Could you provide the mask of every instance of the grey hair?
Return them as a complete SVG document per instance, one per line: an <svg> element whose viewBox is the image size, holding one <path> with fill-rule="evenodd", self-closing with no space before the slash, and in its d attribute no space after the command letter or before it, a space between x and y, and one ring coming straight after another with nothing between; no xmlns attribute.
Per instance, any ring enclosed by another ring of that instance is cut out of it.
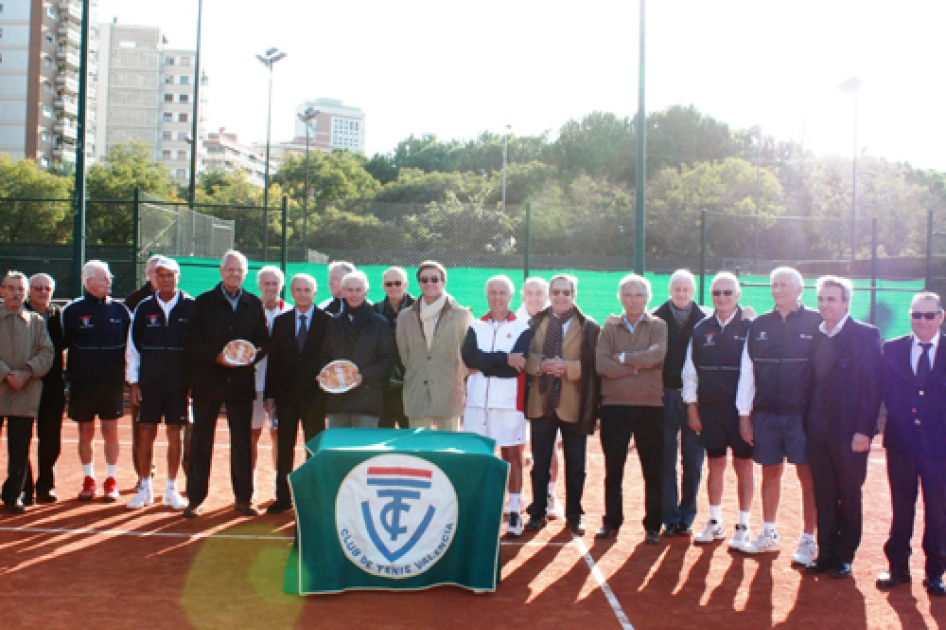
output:
<svg viewBox="0 0 946 630"><path fill-rule="evenodd" d="M305 281L311 284L315 293L318 287L316 279L312 275L305 273L298 273L292 276L290 286L298 280Z"/></svg>
<svg viewBox="0 0 946 630"><path fill-rule="evenodd" d="M524 292L526 288L531 285L536 285L542 290L545 295L548 295L549 289L549 282L543 278L536 276L531 276L524 281L521 287L521 292Z"/></svg>
<svg viewBox="0 0 946 630"><path fill-rule="evenodd" d="M280 290L285 286L285 278L284 274L280 268L273 265L266 265L257 271L256 278L257 286L261 288L262 280L263 276L268 274L274 276L278 282Z"/></svg>
<svg viewBox="0 0 946 630"><path fill-rule="evenodd" d="M220 268L222 270L226 267L227 261L231 258L235 258L241 263L243 268L248 270L248 261L245 255L238 251L230 249L221 257Z"/></svg>
<svg viewBox="0 0 946 630"><path fill-rule="evenodd" d="M382 278L389 273L397 273L401 277L402 281L406 284L409 280L408 275L405 269L401 267L397 266L392 266L385 270L382 275Z"/></svg>
<svg viewBox="0 0 946 630"><path fill-rule="evenodd" d="M515 290L514 285L511 279L505 275L501 274L490 277L486 282L485 289L488 294L490 284L495 283L501 283L505 284L509 292L510 297L515 294Z"/></svg>
<svg viewBox="0 0 946 630"><path fill-rule="evenodd" d="M668 285L672 285L675 281L682 280L689 282L694 292L696 292L696 279L693 273L686 269L679 269L673 273L670 277Z"/></svg>
<svg viewBox="0 0 946 630"><path fill-rule="evenodd" d="M359 280L363 283L366 292L369 290L370 286L367 276L363 271L355 270L347 273L341 280L340 285L343 289L350 280Z"/></svg>
<svg viewBox="0 0 946 630"><path fill-rule="evenodd" d="M940 309L943 309L942 301L940 296L938 293L927 291L922 291L914 295L911 301L911 308L918 301L924 300L928 300L935 301Z"/></svg>
<svg viewBox="0 0 946 630"><path fill-rule="evenodd" d="M816 290L819 294L824 287L836 287L840 289L842 293L842 300L848 302L851 300L854 288L852 281L846 278L829 275L817 278L816 285Z"/></svg>
<svg viewBox="0 0 946 630"><path fill-rule="evenodd" d="M29 280L30 286L32 286L32 282L37 279L46 279L50 284L53 291L55 290L56 284L55 279L50 275L46 273L42 272L32 275Z"/></svg>
<svg viewBox="0 0 946 630"><path fill-rule="evenodd" d="M737 276L731 272L725 271L721 271L715 275L711 282L711 289L715 286L718 281L728 280L734 284L735 291L741 294L741 285Z"/></svg>
<svg viewBox="0 0 946 630"><path fill-rule="evenodd" d="M652 289L650 281L643 276L633 273L625 276L619 281L617 296L620 301L622 291L625 286L631 284L637 284L644 288L647 295L648 303L652 297Z"/></svg>
<svg viewBox="0 0 946 630"><path fill-rule="evenodd" d="M86 262L82 269L81 278L83 285L91 278L94 271L98 269L103 271L107 276L112 277L108 264L106 262L99 260L91 260Z"/></svg>
<svg viewBox="0 0 946 630"><path fill-rule="evenodd" d="M798 270L794 268L786 266L781 266L773 270L770 275L770 282L774 282L777 277L782 276L789 276L792 280L792 282L796 288L803 289L804 287L804 281L802 276Z"/></svg>
<svg viewBox="0 0 946 630"><path fill-rule="evenodd" d="M549 287L557 281L562 280L567 281L571 286L573 292L576 296L577 294L578 277L568 274L557 274L549 280Z"/></svg>
<svg viewBox="0 0 946 630"><path fill-rule="evenodd" d="M342 269L347 274L354 272L357 269L353 263L345 261L334 261L328 265L328 270L329 274L333 273L337 269Z"/></svg>
<svg viewBox="0 0 946 630"><path fill-rule="evenodd" d="M28 285L29 281L28 277L22 272L14 270L8 270L0 283L1 284L5 283L9 279L17 280L21 280Z"/></svg>

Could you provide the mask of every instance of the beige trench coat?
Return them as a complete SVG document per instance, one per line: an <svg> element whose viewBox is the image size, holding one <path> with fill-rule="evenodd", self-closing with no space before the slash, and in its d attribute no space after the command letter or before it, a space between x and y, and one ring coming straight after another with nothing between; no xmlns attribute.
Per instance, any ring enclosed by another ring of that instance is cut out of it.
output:
<svg viewBox="0 0 946 630"><path fill-rule="evenodd" d="M16 314L4 305L0 303L0 417L37 417L43 384L41 379L49 370L53 362L54 348L48 333L45 320L40 314L22 309ZM33 377L21 390L14 390L6 381L7 374L13 370L24 370L28 366L32 369Z"/></svg>

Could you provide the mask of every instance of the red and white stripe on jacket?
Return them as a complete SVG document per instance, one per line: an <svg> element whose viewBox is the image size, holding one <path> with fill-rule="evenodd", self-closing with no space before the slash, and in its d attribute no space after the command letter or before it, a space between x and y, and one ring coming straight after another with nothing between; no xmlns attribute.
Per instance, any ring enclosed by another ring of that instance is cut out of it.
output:
<svg viewBox="0 0 946 630"><path fill-rule="evenodd" d="M511 378L488 377L479 372L470 375L467 380L467 390L466 407L490 409L502 409L524 411L525 373L520 373L518 377ZM518 319L511 311L506 320L498 324L494 323L488 313L479 320L472 322L471 327L475 332L478 348L485 352L510 352L521 335L529 329L528 320Z"/></svg>

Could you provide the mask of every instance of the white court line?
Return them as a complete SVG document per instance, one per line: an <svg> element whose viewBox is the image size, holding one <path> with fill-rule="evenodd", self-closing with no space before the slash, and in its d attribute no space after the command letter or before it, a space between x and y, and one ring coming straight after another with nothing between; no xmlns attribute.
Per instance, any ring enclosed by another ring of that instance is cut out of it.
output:
<svg viewBox="0 0 946 630"><path fill-rule="evenodd" d="M589 567L591 573L597 582L602 592L605 596L623 630L635 630L623 610L620 603L597 566L582 538L573 534L574 541Z"/></svg>
<svg viewBox="0 0 946 630"><path fill-rule="evenodd" d="M46 533L55 534L78 534L94 536L98 535L107 536L153 537L176 538L256 540L277 540L290 541L295 539L291 536L267 535L244 535L194 532L196 533L176 532L155 532L113 529L96 529L92 528L80 529L40 527L9 527L1 526L0 532ZM500 541L503 546L532 546L563 547L572 544L571 542L509 541Z"/></svg>

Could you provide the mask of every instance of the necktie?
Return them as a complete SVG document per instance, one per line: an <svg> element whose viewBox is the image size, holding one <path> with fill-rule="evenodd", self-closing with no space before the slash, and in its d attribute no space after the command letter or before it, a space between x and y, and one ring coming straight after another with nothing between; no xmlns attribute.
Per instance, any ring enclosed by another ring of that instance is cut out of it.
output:
<svg viewBox="0 0 946 630"><path fill-rule="evenodd" d="M304 348L307 335L306 316L305 314L300 314L300 323L298 331L296 335L296 339L299 352L301 353Z"/></svg>
<svg viewBox="0 0 946 630"><path fill-rule="evenodd" d="M919 344L923 349L922 353L919 358L916 371L917 380L921 387L924 385L930 372L930 361L929 352L932 345L931 343L921 343Z"/></svg>

